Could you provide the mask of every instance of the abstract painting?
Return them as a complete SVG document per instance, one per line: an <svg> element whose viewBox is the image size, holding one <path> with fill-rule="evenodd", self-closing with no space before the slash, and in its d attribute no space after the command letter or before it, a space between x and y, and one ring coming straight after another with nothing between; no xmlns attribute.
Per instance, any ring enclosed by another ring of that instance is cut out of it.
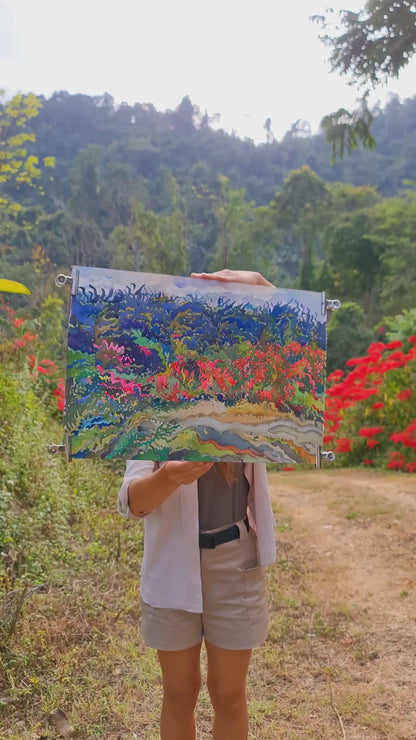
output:
<svg viewBox="0 0 416 740"><path fill-rule="evenodd" d="M191 460L254 461L262 459L280 463L315 462L316 447L322 445L326 356L326 310L324 293L220 282L191 278L74 266L72 273L72 289L69 324L64 429L69 438L72 458Z"/></svg>

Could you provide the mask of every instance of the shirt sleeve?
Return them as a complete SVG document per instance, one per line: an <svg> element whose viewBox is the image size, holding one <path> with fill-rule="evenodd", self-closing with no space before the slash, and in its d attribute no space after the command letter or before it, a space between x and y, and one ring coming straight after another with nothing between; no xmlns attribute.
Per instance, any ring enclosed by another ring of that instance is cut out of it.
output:
<svg viewBox="0 0 416 740"><path fill-rule="evenodd" d="M128 491L130 483L136 480L144 478L152 474L154 470L155 462L150 460L127 460L126 469L121 487L118 496L118 510L121 515L126 518L132 517L130 518L137 520L143 518L134 515L131 511L128 502Z"/></svg>

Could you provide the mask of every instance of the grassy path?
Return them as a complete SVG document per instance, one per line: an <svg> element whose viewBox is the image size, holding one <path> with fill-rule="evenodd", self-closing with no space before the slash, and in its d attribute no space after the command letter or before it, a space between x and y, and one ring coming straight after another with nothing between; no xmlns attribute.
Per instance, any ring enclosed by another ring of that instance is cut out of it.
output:
<svg viewBox="0 0 416 740"><path fill-rule="evenodd" d="M415 616L416 612L416 476L337 470L270 474L270 487L277 520L278 562L267 572L271 611L270 635L265 647L255 651L249 678L249 706L252 740L382 740L416 740ZM59 727L66 737L113 740L156 740L161 691L159 671L154 653L144 648L139 633L139 572L141 552L141 527L121 520L113 508L117 480L100 509L91 508L73 526L71 547L76 564L57 565L49 584L27 601L11 642L3 653L0 674L0 738L7 740L53 740L60 735L50 713L64 711L75 732L71 734L65 721ZM205 687L198 703L199 740L210 738L211 712Z"/></svg>

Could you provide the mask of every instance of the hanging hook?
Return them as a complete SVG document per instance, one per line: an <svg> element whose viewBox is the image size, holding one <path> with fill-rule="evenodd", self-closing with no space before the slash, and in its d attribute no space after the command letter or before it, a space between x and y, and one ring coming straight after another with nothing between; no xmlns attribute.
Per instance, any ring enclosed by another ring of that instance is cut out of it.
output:
<svg viewBox="0 0 416 740"><path fill-rule="evenodd" d="M55 283L58 287L62 287L66 285L67 284L72 284L72 277L61 273L57 275L55 279Z"/></svg>
<svg viewBox="0 0 416 740"><path fill-rule="evenodd" d="M342 305L340 301L341 300L335 299L332 300L328 299L326 301L326 309L327 311L338 310L341 306Z"/></svg>
<svg viewBox="0 0 416 740"><path fill-rule="evenodd" d="M53 455L61 454L65 454L66 452L66 445L52 444L48 446L48 452Z"/></svg>
<svg viewBox="0 0 416 740"><path fill-rule="evenodd" d="M329 462L331 462L335 461L336 457L334 452L332 451L322 451L321 453L321 457L325 460Z"/></svg>

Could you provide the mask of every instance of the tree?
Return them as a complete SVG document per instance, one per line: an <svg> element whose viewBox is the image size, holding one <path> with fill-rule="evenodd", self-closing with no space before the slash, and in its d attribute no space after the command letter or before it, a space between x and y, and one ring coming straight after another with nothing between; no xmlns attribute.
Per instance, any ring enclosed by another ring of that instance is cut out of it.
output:
<svg viewBox="0 0 416 740"><path fill-rule="evenodd" d="M375 140L369 131L374 117L367 106L368 93L377 86L385 84L392 78L397 78L416 52L416 3L412 0L366 0L364 10L357 12L346 10L336 13L331 9L327 16L313 16L312 18L320 23L323 29L321 40L331 49L330 62L332 70L350 76L351 84L356 84L363 92L359 106L355 111L349 112L343 108L326 116L321 124L327 133L327 139L332 145L333 159L337 154L342 158L345 148L350 152L360 140L364 147L371 148L375 145ZM330 21L338 15L338 22L334 30L330 28Z"/></svg>
<svg viewBox="0 0 416 740"><path fill-rule="evenodd" d="M371 231L368 237L372 244L373 250L378 254L380 263L379 300L385 312L398 313L405 308L409 309L415 306L416 264L416 245L415 241L416 227L416 192L408 192L405 198L395 198L385 199L374 207L371 214L372 222Z"/></svg>
<svg viewBox="0 0 416 740"><path fill-rule="evenodd" d="M71 196L69 200L69 208L77 217L82 219L98 221L99 207L99 181L100 179L99 168L102 156L102 151L98 146L90 145L87 149L79 151L73 168L70 173L69 179L71 187Z"/></svg>
<svg viewBox="0 0 416 740"><path fill-rule="evenodd" d="M221 197L216 212L218 232L216 247L216 253L213 265L214 269L234 268L249 269L253 267L253 249L247 241L247 226L252 221L254 204L246 201L244 190L233 188L226 176L220 174L219 179L221 187Z"/></svg>
<svg viewBox="0 0 416 740"><path fill-rule="evenodd" d="M307 165L300 169L290 172L283 185L281 192L276 195L273 204L276 209L279 226L284 229L293 231L300 241L301 249L301 263L299 283L299 288L307 290L314 289L314 261L316 249L316 244L326 208L329 202L329 191L326 183L313 172Z"/></svg>
<svg viewBox="0 0 416 740"><path fill-rule="evenodd" d="M170 274L184 274L186 270L185 227L185 218L179 209L175 208L170 215L162 215L146 210L142 203L137 203L135 207L135 235L138 242L138 246L143 255L143 261L142 270L149 272L158 272Z"/></svg>
<svg viewBox="0 0 416 740"><path fill-rule="evenodd" d="M364 355L368 346L373 338L373 333L365 326L364 311L357 303L351 302L346 302L331 316L328 325L328 343L327 366L328 375L337 369L345 369L345 364L348 359L354 356L360 356Z"/></svg>
<svg viewBox="0 0 416 740"><path fill-rule="evenodd" d="M25 95L18 94L8 101L4 100L4 92L0 90L0 213L8 215L16 213L21 207L15 200L12 194L23 185L35 186L41 175L38 157L28 152L27 145L34 142L36 137L34 133L29 133L26 129L29 120L38 115L42 102L32 93ZM54 157L45 157L42 164L46 167L54 167Z"/></svg>
<svg viewBox="0 0 416 740"><path fill-rule="evenodd" d="M272 144L276 142L276 139L272 130L271 125L271 119L272 118L268 117L263 127L265 129L266 133L266 140L267 144Z"/></svg>
<svg viewBox="0 0 416 740"><path fill-rule="evenodd" d="M361 302L368 313L373 319L374 305L374 289L380 270L379 254L368 234L371 229L371 221L367 210L357 210L341 215L331 223L326 232L324 240L324 248L327 255L327 261L326 265L332 277L332 287L337 297L341 299L348 298Z"/></svg>

